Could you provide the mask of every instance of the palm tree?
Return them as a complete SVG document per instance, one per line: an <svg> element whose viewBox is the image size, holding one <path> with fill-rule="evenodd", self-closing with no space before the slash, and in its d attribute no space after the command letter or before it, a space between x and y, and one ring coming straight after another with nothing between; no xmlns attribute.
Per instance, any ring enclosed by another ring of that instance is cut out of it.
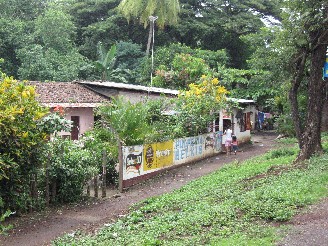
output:
<svg viewBox="0 0 328 246"><path fill-rule="evenodd" d="M179 0L122 0L118 7L118 9L129 22L132 19L139 19L140 23L144 25L145 29L150 23L150 28L149 32L147 48L146 54L148 55L150 47L151 39L153 35L153 28L154 20L151 21L149 17L154 16L158 17L156 22L159 28L163 29L165 25L173 25L177 24L178 20L178 14L180 10Z"/></svg>

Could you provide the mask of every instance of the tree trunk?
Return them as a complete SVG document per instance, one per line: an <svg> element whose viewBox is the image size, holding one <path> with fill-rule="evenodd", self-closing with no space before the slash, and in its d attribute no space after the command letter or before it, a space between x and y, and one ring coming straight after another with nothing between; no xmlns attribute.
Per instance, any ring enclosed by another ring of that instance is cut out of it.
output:
<svg viewBox="0 0 328 246"><path fill-rule="evenodd" d="M87 186L87 190L86 193L87 191L87 196L90 197L90 184L88 182Z"/></svg>
<svg viewBox="0 0 328 246"><path fill-rule="evenodd" d="M293 82L289 92L289 97L291 105L291 113L295 129L296 137L298 140L300 150L301 149L303 145L302 140L302 127L299 115L298 96L298 91L301 84L301 82L304 76L304 73L307 56L308 55L306 50L302 51L301 50L301 54L297 59L295 63L295 73Z"/></svg>
<svg viewBox="0 0 328 246"><path fill-rule="evenodd" d="M150 48L152 42L153 32L153 28L154 22L152 21L150 21L149 31L148 40L146 53L146 57L148 57L149 56Z"/></svg>
<svg viewBox="0 0 328 246"><path fill-rule="evenodd" d="M57 191L56 193L57 189L57 184L56 182L58 181L54 180L53 181L51 187L51 202L54 204L56 202L56 198L57 194L56 195Z"/></svg>
<svg viewBox="0 0 328 246"><path fill-rule="evenodd" d="M322 68L325 61L325 57L327 46L322 43L320 43L312 50L310 58L310 74L308 86L308 100L306 121L305 128L304 132L301 137L302 147L298 156L296 162L302 161L309 158L313 155L317 153L322 153L323 151L321 143L321 125L323 104L324 100L325 84L322 78ZM318 40L315 40L314 44L318 43ZM313 34L314 37L317 37L316 34Z"/></svg>

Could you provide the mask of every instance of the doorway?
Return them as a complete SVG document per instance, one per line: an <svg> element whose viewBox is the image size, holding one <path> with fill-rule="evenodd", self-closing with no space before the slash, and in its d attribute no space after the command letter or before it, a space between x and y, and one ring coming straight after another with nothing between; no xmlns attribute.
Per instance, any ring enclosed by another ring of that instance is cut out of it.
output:
<svg viewBox="0 0 328 246"><path fill-rule="evenodd" d="M73 126L71 132L71 140L78 140L79 135L80 123L80 116L71 116L71 121L73 122Z"/></svg>

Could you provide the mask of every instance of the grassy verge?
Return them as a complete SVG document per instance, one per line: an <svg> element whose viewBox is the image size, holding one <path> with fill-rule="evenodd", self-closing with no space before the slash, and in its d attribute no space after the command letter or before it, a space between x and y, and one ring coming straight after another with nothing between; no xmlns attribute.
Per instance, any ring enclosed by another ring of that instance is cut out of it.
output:
<svg viewBox="0 0 328 246"><path fill-rule="evenodd" d="M133 206L129 214L115 223L105 226L97 235L91 236L75 234L66 236L53 242L54 245L173 245L272 245L279 239L279 228L274 226L274 221L287 221L303 207L316 202L321 198L327 195L328 173L328 154L313 158L302 166L292 166L292 162L297 152L296 147L278 149L261 156L246 161L240 164L234 163L227 165L218 171L194 181L175 191L161 196L148 199ZM328 147L325 141L325 149Z"/></svg>

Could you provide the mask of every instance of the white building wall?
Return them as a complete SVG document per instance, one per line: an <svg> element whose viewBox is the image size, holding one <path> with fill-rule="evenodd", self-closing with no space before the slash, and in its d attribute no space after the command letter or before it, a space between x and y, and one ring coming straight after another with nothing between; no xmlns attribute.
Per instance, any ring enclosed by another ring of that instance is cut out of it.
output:
<svg viewBox="0 0 328 246"><path fill-rule="evenodd" d="M233 125L232 127L233 133L237 138L239 143L245 143L250 141L251 139L251 130L241 131L240 125L238 122L240 121L234 116L236 116L239 109L232 109L233 119L231 117L231 122ZM242 111L244 113L252 112L251 116L250 116L252 124L252 130L254 129L255 125L255 116L256 112L255 105L248 104ZM220 115L220 125L219 127L220 131L223 131L223 110L221 110ZM225 135L223 135L222 140L222 144L226 143L225 142Z"/></svg>

